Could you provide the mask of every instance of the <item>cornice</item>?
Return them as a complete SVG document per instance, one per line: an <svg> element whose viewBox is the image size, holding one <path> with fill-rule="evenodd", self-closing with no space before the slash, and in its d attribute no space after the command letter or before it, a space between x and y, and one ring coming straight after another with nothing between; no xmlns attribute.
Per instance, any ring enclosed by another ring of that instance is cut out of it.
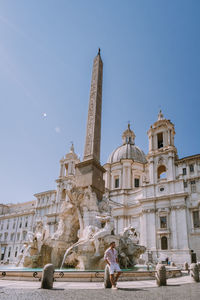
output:
<svg viewBox="0 0 200 300"><path fill-rule="evenodd" d="M178 164L178 163L182 163L182 162L191 160L200 159L200 154L194 154L196 155L187 156L176 160L175 162Z"/></svg>
<svg viewBox="0 0 200 300"><path fill-rule="evenodd" d="M106 172L106 171L102 165L101 167L101 165L97 160L92 158L92 159L85 160L76 164L75 167L78 168L84 167L88 165L93 165L97 167L99 169L104 173Z"/></svg>
<svg viewBox="0 0 200 300"><path fill-rule="evenodd" d="M177 154L177 150L175 146L166 146L168 147L164 147L159 149L153 150L148 153L146 157L148 158L146 159L150 159L152 157L156 157L160 155L168 154L170 152L174 152L172 153Z"/></svg>
<svg viewBox="0 0 200 300"><path fill-rule="evenodd" d="M56 190L49 190L47 191L46 191L34 194L35 197L41 196L47 194L51 194L56 193Z"/></svg>
<svg viewBox="0 0 200 300"><path fill-rule="evenodd" d="M159 196L148 198L138 199L138 200L141 204L144 203L153 201L162 200L172 200L174 198L179 198L188 196L188 193L184 192L184 193L173 194L169 194L161 196Z"/></svg>
<svg viewBox="0 0 200 300"><path fill-rule="evenodd" d="M0 216L0 220L7 219L15 218L21 216L30 215L34 215L35 213L35 209L32 210L22 211L14 213L7 214L1 215Z"/></svg>

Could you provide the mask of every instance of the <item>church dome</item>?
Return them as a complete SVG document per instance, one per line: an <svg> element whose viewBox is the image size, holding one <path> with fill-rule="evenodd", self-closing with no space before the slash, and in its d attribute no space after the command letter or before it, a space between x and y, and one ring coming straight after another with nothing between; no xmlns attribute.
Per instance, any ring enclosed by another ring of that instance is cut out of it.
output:
<svg viewBox="0 0 200 300"><path fill-rule="evenodd" d="M137 162L144 163L148 162L147 161L144 152L138 147L134 145L128 143L126 144L121 146L114 150L109 157L107 162L109 163L113 163L118 162L122 159L131 159Z"/></svg>
<svg viewBox="0 0 200 300"><path fill-rule="evenodd" d="M122 137L123 141L123 145L120 146L112 152L108 159L107 163L113 163L118 162L122 159L131 159L135 161L143 164L147 162L145 155L145 154L139 147L135 146L134 142L135 136L134 132L130 129L130 125L128 125L128 129L123 133Z"/></svg>

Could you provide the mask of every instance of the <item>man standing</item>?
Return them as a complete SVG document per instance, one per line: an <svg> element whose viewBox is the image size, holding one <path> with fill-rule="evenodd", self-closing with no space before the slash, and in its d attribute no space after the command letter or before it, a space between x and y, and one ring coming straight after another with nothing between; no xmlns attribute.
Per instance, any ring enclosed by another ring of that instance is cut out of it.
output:
<svg viewBox="0 0 200 300"><path fill-rule="evenodd" d="M115 243L114 241L110 243L110 246L105 252L104 258L107 263L109 266L110 275L110 279L112 286L113 289L117 289L116 284L116 283L118 279L121 274L122 273L118 263L117 252L115 248ZM114 272L117 272L116 279L114 276Z"/></svg>

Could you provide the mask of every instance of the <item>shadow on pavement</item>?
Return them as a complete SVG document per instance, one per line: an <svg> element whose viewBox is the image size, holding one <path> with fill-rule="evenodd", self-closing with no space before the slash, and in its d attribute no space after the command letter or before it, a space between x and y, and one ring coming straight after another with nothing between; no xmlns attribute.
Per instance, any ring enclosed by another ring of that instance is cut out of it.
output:
<svg viewBox="0 0 200 300"><path fill-rule="evenodd" d="M53 289L49 289L48 290L55 291L57 291L62 290L62 291L66 289L62 288L51 288ZM41 290L47 290L46 289L38 288Z"/></svg>
<svg viewBox="0 0 200 300"><path fill-rule="evenodd" d="M180 286L180 284L168 284L165 286L170 286L170 287L174 286L175 287Z"/></svg>
<svg viewBox="0 0 200 300"><path fill-rule="evenodd" d="M119 286L118 290L129 291L145 291L147 290L136 288L120 288Z"/></svg>

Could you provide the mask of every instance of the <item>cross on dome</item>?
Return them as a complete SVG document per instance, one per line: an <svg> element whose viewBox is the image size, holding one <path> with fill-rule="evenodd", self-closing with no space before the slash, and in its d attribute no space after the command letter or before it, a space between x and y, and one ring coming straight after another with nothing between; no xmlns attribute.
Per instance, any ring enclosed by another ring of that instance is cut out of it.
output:
<svg viewBox="0 0 200 300"><path fill-rule="evenodd" d="M74 145L72 141L71 143L70 152L73 153L74 153Z"/></svg>
<svg viewBox="0 0 200 300"><path fill-rule="evenodd" d="M160 110L158 116L158 122L160 120L164 120L164 114L163 116L162 110Z"/></svg>

